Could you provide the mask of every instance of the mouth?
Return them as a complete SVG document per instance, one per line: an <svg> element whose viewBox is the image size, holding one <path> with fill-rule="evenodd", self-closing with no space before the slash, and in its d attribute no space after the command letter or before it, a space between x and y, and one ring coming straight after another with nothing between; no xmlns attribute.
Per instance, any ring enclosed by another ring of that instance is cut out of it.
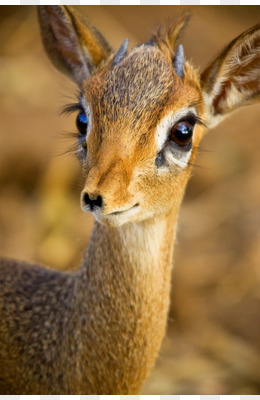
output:
<svg viewBox="0 0 260 400"><path fill-rule="evenodd" d="M138 202L137 204L136 204L133 206L127 209L120 210L112 212L106 215L109 216L114 216L121 215L121 214L130 212L136 210L139 206Z"/></svg>
<svg viewBox="0 0 260 400"><path fill-rule="evenodd" d="M94 212L93 214L97 221L101 223L110 227L115 227L120 226L135 219L136 213L137 215L140 207L140 203L139 205L138 203L133 206L126 209L119 209L115 211L111 212L106 213L108 214L98 212Z"/></svg>
<svg viewBox="0 0 260 400"><path fill-rule="evenodd" d="M135 219L136 214L138 214L140 206L140 205L141 204L137 203L133 206L128 208L123 208L119 209L119 208L115 211L110 211L112 212L107 211L107 213L101 210L93 210L92 213L96 220L103 225L108 225L106 226L113 227L120 226Z"/></svg>

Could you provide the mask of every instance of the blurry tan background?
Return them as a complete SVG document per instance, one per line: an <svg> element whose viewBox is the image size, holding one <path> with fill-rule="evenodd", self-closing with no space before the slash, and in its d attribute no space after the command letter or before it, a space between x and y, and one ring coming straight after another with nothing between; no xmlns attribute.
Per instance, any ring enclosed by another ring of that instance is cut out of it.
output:
<svg viewBox="0 0 260 400"><path fill-rule="evenodd" d="M260 170L259 155L260 119L259 106L251 106L239 111L208 134L205 139L187 190L179 221L178 242L175 248L175 261L168 329L157 363L143 391L144 394L260 394L260 388L260 302L260 208ZM60 155L76 144L62 133L75 131L75 115L70 117L58 116L62 106L74 100L75 88L67 79L56 72L45 55L40 40L35 9L31 7L8 7L0 6L0 255L40 262L59 269L69 269L78 267L91 232L92 217L81 212L79 202L81 184L79 163L70 155ZM151 29L156 23L173 18L188 8L194 13L182 40L186 54L202 70L221 48L236 36L259 20L260 7L246 6L149 7L145 6L81 6L81 10L102 32L116 49L127 36L132 46L149 38Z"/></svg>

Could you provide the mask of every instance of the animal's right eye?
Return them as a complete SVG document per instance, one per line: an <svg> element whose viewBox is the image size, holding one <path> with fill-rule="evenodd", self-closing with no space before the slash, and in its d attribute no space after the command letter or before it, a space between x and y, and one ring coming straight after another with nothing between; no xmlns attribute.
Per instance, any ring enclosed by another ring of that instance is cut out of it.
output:
<svg viewBox="0 0 260 400"><path fill-rule="evenodd" d="M86 135L87 128L88 122L88 120L85 111L81 110L78 115L76 121L76 125L78 130L81 135Z"/></svg>

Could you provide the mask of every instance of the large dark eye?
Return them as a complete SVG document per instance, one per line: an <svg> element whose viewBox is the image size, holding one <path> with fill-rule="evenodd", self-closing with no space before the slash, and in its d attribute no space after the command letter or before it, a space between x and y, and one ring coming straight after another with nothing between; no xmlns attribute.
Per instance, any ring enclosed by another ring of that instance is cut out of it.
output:
<svg viewBox="0 0 260 400"><path fill-rule="evenodd" d="M87 126L88 122L87 117L84 111L82 110L81 110L78 115L76 121L76 125L80 134L85 135L86 135Z"/></svg>
<svg viewBox="0 0 260 400"><path fill-rule="evenodd" d="M173 142L179 146L182 147L188 146L191 143L193 131L194 126L190 123L187 121L183 121L178 123L172 128L169 136L169 140Z"/></svg>

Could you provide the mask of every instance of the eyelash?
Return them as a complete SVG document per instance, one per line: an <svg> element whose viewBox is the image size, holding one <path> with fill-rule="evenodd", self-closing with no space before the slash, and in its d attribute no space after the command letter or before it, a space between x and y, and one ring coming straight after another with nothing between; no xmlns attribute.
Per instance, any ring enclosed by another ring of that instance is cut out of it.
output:
<svg viewBox="0 0 260 400"><path fill-rule="evenodd" d="M81 104L79 103L74 103L66 105L62 111L62 114L70 114L77 111L84 111L84 110Z"/></svg>
<svg viewBox="0 0 260 400"><path fill-rule="evenodd" d="M206 125L203 119L194 114L190 113L180 119L181 120L176 121L174 125L175 125L182 122L186 121L190 123L191 125L195 126L196 124L205 126L206 128Z"/></svg>

